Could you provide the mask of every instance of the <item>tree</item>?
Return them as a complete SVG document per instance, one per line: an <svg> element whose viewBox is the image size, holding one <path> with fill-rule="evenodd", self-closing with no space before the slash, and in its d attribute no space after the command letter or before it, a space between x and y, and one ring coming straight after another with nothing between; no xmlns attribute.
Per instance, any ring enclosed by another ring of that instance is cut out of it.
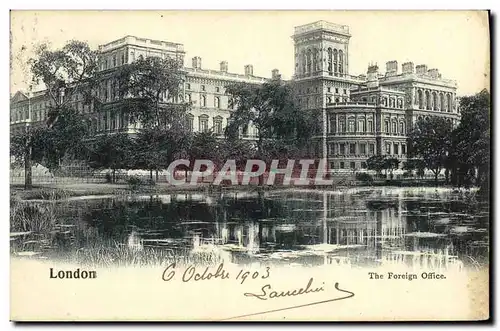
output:
<svg viewBox="0 0 500 331"><path fill-rule="evenodd" d="M190 144L190 135L185 132L173 129L167 130L160 130L156 128L145 128L138 133L134 145L132 167L136 169L146 169L150 170L150 178L153 179L153 171L156 171L156 179L158 179L158 171L168 168L169 164L176 159L185 157Z"/></svg>
<svg viewBox="0 0 500 331"><path fill-rule="evenodd" d="M234 84L226 87L226 91L230 96L230 105L235 108L231 115L226 131L226 136L231 139L238 139L240 130L252 125L257 129L256 157L264 160L273 155L269 149L273 144L266 143L270 141L297 147L305 144L312 133L311 128L313 121L311 114L300 110L296 101L294 86L277 79L259 85L240 83ZM262 175L258 182L263 183Z"/></svg>
<svg viewBox="0 0 500 331"><path fill-rule="evenodd" d="M417 122L414 128L408 134L409 157L420 158L427 169L431 170L434 174L435 178L435 182L437 185L439 172L444 168L450 150L451 144L452 126L450 121L442 117L435 116L428 119Z"/></svg>
<svg viewBox="0 0 500 331"><path fill-rule="evenodd" d="M119 134L101 135L95 138L95 140L89 143L90 146L87 152L88 154L89 165L93 168L98 169L112 169L112 177L111 182L116 182L116 169L127 169L131 168L131 158L133 154L133 142L130 136L124 133L117 133Z"/></svg>
<svg viewBox="0 0 500 331"><path fill-rule="evenodd" d="M404 162L403 169L408 171L411 173L416 170L417 172L417 176L418 176L422 177L424 173L425 167L424 162L420 159L411 159L411 158Z"/></svg>
<svg viewBox="0 0 500 331"><path fill-rule="evenodd" d="M32 186L31 171L32 153L43 155L50 168L56 167L67 152L75 152L75 148L67 148L73 146L81 137L80 133L86 131L87 125L79 118L71 118L74 114L74 102L76 96L85 104L91 104L94 97L93 89L96 85L97 59L97 52L91 49L87 43L73 40L60 49L52 51L47 44L43 44L38 47L33 58L29 59L33 83L38 86L45 87L45 94L52 101L49 109L46 132L42 129L28 129L25 137L20 139L25 141L25 156L23 157L25 165L25 187L28 191ZM62 123L57 124L60 118ZM71 129L65 126L71 125ZM76 147L82 146L78 143ZM37 162L41 162L40 157Z"/></svg>
<svg viewBox="0 0 500 331"><path fill-rule="evenodd" d="M149 168L151 180L153 170L156 170L156 177L158 177L158 171L167 168L174 158L184 154L189 145L191 132L187 126L186 119L190 104L184 102L181 90L184 75L181 61L170 57L163 58L155 57L140 58L131 64L125 65L119 68L112 77L118 83L120 102L118 108L128 119L132 123L139 123L142 128L137 137L135 166Z"/></svg>
<svg viewBox="0 0 500 331"><path fill-rule="evenodd" d="M87 116L72 108L64 108L59 110L58 121L49 127L34 127L28 132L12 136L10 148L11 154L16 160L25 162L25 158L29 155L30 160L27 162L43 165L52 171L59 168L62 160L66 158L81 159L85 157L87 147L85 143L85 139L88 135L89 129L89 122Z"/></svg>
<svg viewBox="0 0 500 331"><path fill-rule="evenodd" d="M391 181L393 177L393 170L398 169L400 162L397 158L385 158L384 163L384 168L387 172L388 169L390 171Z"/></svg>
<svg viewBox="0 0 500 331"><path fill-rule="evenodd" d="M386 161L386 157L381 155L375 155L373 156L372 156L366 160L366 165L368 170L372 170L376 171L377 175L380 176L382 171L382 170L387 169L386 166L387 166Z"/></svg>
<svg viewBox="0 0 500 331"><path fill-rule="evenodd" d="M131 123L139 122L144 128L159 128L166 129L180 120L184 123L185 115L189 105L183 102L183 97L180 93L184 75L182 71L182 64L179 60L169 57L163 59L159 57L149 57L145 58L140 58L132 63L121 66L113 75L113 79L118 83L119 95L121 99L120 108L127 115Z"/></svg>
<svg viewBox="0 0 500 331"><path fill-rule="evenodd" d="M486 89L477 94L461 98L459 108L461 109L462 117L460 123L453 133L453 144L452 155L456 161L455 168L458 172L455 178L459 185L463 183L470 172L477 168L477 184L481 187L482 191L487 193L489 188L490 164L490 113L491 109L490 102L490 94Z"/></svg>

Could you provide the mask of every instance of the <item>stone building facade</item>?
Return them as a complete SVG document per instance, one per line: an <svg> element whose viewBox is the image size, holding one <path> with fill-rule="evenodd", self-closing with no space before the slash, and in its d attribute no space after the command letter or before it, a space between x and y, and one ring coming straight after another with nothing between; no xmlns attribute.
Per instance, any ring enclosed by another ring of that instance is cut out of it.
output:
<svg viewBox="0 0 500 331"><path fill-rule="evenodd" d="M306 111L317 111L320 128L313 140L312 148L317 156L328 158L330 169L364 169L366 159L373 155L391 155L404 160L407 151L406 134L418 119L433 116L441 116L456 124L460 118L456 98L456 83L442 78L437 69L428 69L426 65L403 64L400 73L397 61L386 62L386 74L380 73L377 65L369 65L366 75L349 75L349 42L351 37L348 26L319 21L294 28L293 36L295 65L293 80L297 88L300 105ZM219 70L205 69L199 56L191 58L191 67L184 67L185 78L180 94L172 97L176 101L189 101L192 105L188 117L188 122L194 132L212 130L221 136L231 114L229 97L225 92L225 86L237 82L260 84L280 76L278 69L273 70L269 78L254 76L252 64L244 66L244 74L230 73L228 61L221 61ZM136 132L140 125L130 123L125 116L112 110L115 103L119 102L116 83L105 73L112 73L117 67L134 61L140 57L156 56L163 57L170 56L184 62L185 52L182 44L127 36L99 47L100 55L99 69L105 76L98 95L106 105L93 120L92 127L96 134L107 132ZM17 92L11 99L10 115L12 133L20 132L30 125L41 125L46 120L51 102L44 91L32 93ZM75 107L82 112L93 112L93 106L84 105L82 97L74 96ZM243 139L256 139L257 129L251 125L240 132Z"/></svg>

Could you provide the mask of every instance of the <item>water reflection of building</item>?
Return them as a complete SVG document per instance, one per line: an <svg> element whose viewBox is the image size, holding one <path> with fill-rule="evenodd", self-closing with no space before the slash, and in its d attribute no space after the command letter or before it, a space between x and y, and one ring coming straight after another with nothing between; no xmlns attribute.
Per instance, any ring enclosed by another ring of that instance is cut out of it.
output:
<svg viewBox="0 0 500 331"><path fill-rule="evenodd" d="M446 268L455 263L454 248L449 243L448 237L441 236L437 237L427 236L414 225L423 222L406 213L407 203L403 200L402 192L381 190L363 196L333 192L287 193L286 198L279 199L281 207L276 209L270 201L258 202L259 197L247 197L243 198L229 197L229 201L213 203L207 203L204 197L194 196L195 204L188 195L184 199L178 195L170 203L179 205L170 209L170 214L183 219L168 220L175 225L165 233L168 239L151 239L141 232L142 242L156 245L161 241L163 247L177 246L186 243L195 249L208 244L230 253L231 262L244 263L254 259L274 259L273 262L295 263L315 265L322 264L347 265L353 264L360 265L372 264L381 265L403 265L425 268ZM136 233L128 237L129 245L135 246ZM261 215L254 211L259 208L265 211Z"/></svg>

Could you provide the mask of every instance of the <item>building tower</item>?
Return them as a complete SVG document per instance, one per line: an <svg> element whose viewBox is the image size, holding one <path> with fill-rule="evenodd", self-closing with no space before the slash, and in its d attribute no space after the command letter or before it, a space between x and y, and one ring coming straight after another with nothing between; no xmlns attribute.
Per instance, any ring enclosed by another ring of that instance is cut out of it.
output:
<svg viewBox="0 0 500 331"><path fill-rule="evenodd" d="M340 104L350 102L349 89L362 83L358 78L349 75L349 42L350 38L349 27L345 25L340 25L324 21L320 21L296 27L293 37L295 48L295 72L294 79L298 90L299 100L302 110L318 111L318 127L311 151L316 157L327 158L328 154L326 141L328 128L325 107L329 104L336 103Z"/></svg>

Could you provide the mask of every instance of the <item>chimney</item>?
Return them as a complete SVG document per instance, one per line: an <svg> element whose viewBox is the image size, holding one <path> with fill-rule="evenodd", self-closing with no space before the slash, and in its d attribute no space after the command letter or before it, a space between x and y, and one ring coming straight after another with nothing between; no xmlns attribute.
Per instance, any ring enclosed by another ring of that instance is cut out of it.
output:
<svg viewBox="0 0 500 331"><path fill-rule="evenodd" d="M440 75L438 69L434 68L435 69L429 69L427 73L428 73L428 75L432 77L434 79L438 79Z"/></svg>
<svg viewBox="0 0 500 331"><path fill-rule="evenodd" d="M398 71L398 62L396 61L390 61L386 62L386 76L393 76L397 75Z"/></svg>
<svg viewBox="0 0 500 331"><path fill-rule="evenodd" d="M253 65L246 65L244 67L246 77L247 76L253 76Z"/></svg>
<svg viewBox="0 0 500 331"><path fill-rule="evenodd" d="M222 61L220 64L220 71L224 72L228 72L228 62L226 61Z"/></svg>
<svg viewBox="0 0 500 331"><path fill-rule="evenodd" d="M423 75L427 74L427 65L421 64L423 65L417 65L416 68L416 73L419 75Z"/></svg>
<svg viewBox="0 0 500 331"><path fill-rule="evenodd" d="M281 79L281 74L280 74L278 69L273 69L272 72L272 79L279 79L277 80Z"/></svg>
<svg viewBox="0 0 500 331"><path fill-rule="evenodd" d="M405 74L413 74L414 72L414 66L413 62L407 62L402 64L402 73Z"/></svg>
<svg viewBox="0 0 500 331"><path fill-rule="evenodd" d="M378 73L378 67L375 63L375 65L370 65L368 66L367 75L367 87L370 88L375 88L379 86Z"/></svg>
<svg viewBox="0 0 500 331"><path fill-rule="evenodd" d="M197 56L196 56L192 58L192 67L195 69L201 69L201 57Z"/></svg>

